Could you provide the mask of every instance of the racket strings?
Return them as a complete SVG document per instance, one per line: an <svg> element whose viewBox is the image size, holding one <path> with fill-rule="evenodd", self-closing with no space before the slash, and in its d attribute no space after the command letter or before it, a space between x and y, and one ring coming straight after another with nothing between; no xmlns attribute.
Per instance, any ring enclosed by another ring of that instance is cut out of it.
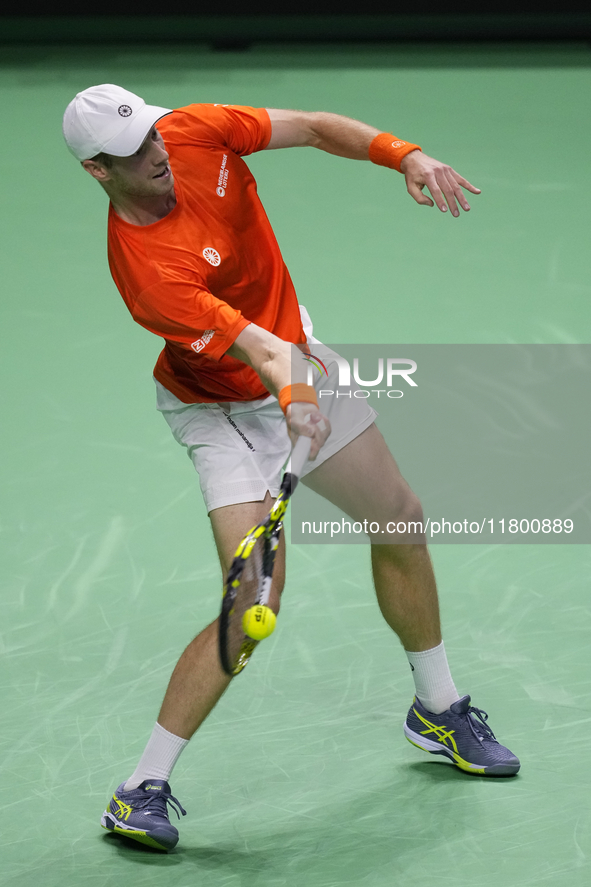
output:
<svg viewBox="0 0 591 887"><path fill-rule="evenodd" d="M235 598L228 624L227 648L230 661L234 663L238 660L241 648L247 637L242 629L242 620L245 612L257 603L259 591L262 586L264 576L265 548L265 539L264 534L257 539L249 556L245 559L239 580L239 584L235 588Z"/></svg>

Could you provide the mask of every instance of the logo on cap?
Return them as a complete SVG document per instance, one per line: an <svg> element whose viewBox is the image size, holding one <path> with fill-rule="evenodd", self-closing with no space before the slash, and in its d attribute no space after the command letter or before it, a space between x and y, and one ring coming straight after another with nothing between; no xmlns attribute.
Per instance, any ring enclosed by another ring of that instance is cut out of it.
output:
<svg viewBox="0 0 591 887"><path fill-rule="evenodd" d="M129 117L132 113L132 109L129 105L123 104L119 106L118 111L119 115L123 117Z"/></svg>

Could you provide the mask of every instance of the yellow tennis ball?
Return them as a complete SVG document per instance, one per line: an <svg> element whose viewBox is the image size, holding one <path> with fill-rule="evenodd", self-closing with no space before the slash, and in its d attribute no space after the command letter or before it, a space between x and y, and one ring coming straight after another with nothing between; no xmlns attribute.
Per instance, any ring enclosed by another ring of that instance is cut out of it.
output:
<svg viewBox="0 0 591 887"><path fill-rule="evenodd" d="M242 620L242 625L244 633L254 640L261 640L271 635L275 628L276 624L276 617L274 612L268 607L264 605L257 605L248 609L244 614Z"/></svg>

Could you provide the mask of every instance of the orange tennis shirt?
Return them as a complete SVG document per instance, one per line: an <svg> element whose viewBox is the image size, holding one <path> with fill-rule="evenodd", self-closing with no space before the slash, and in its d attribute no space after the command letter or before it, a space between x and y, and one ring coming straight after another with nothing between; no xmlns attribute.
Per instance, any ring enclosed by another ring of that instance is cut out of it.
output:
<svg viewBox="0 0 591 887"><path fill-rule="evenodd" d="M241 157L265 148L271 136L271 123L266 110L240 106L194 104L174 111L156 124L169 153L177 204L165 218L147 226L135 226L123 220L109 207L108 252L112 277L135 321L166 341L153 372L158 381L185 403L254 400L269 395L254 370L226 353L240 332L252 321L287 342L305 343L295 291L270 224L257 193L256 181Z"/></svg>

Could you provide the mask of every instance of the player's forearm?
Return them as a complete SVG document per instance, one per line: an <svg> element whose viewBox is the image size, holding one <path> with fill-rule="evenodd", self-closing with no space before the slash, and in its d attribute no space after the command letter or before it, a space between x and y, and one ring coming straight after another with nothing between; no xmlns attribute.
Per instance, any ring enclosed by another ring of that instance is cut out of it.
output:
<svg viewBox="0 0 591 887"><path fill-rule="evenodd" d="M327 418L322 415L317 407L315 395L311 399L309 395L310 390L306 383L308 365L300 355L298 347L282 340L254 324L250 324L239 335L227 353L241 360L255 370L268 391L277 398L285 414L288 430L293 440L300 435L312 438L309 458L313 461L330 433L330 424ZM279 395L282 389L288 388L289 400L282 404ZM295 383L304 383L291 401L291 396L295 390L290 387Z"/></svg>
<svg viewBox="0 0 591 887"><path fill-rule="evenodd" d="M231 356L237 358L253 368L268 391L277 397L281 389L295 382L305 382L307 365L304 360L293 361L294 346L255 324L249 324L239 335L228 351Z"/></svg>
<svg viewBox="0 0 591 887"><path fill-rule="evenodd" d="M325 112L308 112L268 109L272 125L272 135L268 148L307 146L315 147L328 153L352 159L369 160L368 148L373 140L381 131L362 122L336 114Z"/></svg>
<svg viewBox="0 0 591 887"><path fill-rule="evenodd" d="M360 160L369 160L368 146L381 131L363 122L331 113L317 113L312 116L311 126L312 138L311 145L328 153L346 158Z"/></svg>

